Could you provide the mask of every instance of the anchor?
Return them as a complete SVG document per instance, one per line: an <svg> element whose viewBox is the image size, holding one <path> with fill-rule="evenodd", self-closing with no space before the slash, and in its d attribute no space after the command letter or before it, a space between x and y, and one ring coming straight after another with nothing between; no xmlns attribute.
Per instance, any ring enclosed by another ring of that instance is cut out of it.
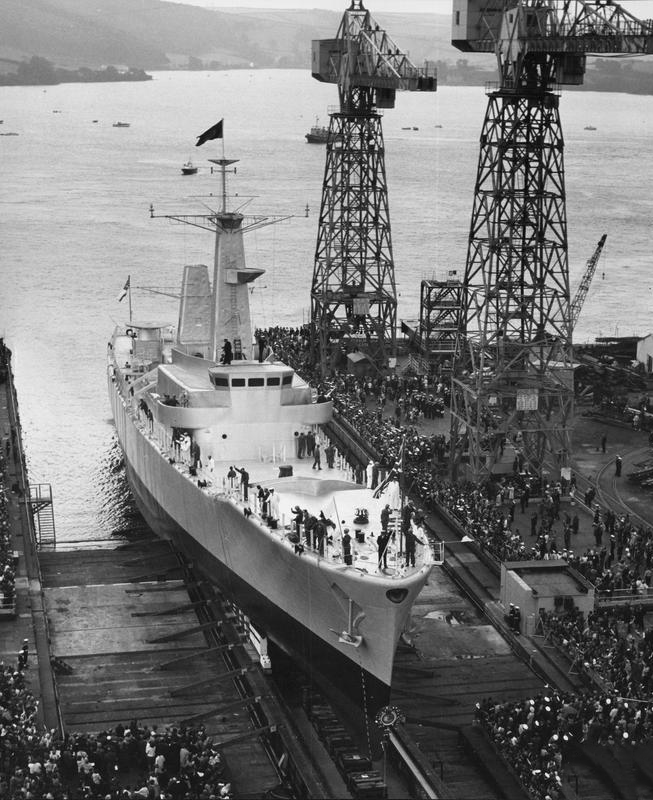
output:
<svg viewBox="0 0 653 800"><path fill-rule="evenodd" d="M330 631L338 636L339 642L355 647L359 647L363 641L363 637L358 632L358 627L365 617L365 613L361 610L354 617L354 606L356 605L352 599L348 597L348 625L347 630L340 631L330 628Z"/></svg>

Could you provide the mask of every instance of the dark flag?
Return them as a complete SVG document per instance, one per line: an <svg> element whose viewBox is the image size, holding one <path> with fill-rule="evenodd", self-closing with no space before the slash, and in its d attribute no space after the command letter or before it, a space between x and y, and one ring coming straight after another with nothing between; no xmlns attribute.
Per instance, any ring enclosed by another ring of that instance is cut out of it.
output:
<svg viewBox="0 0 653 800"><path fill-rule="evenodd" d="M121 292L117 298L118 302L121 302L128 293L130 289L130 277L129 275L125 283Z"/></svg>
<svg viewBox="0 0 653 800"><path fill-rule="evenodd" d="M197 137L198 139L195 146L199 146L210 140L219 139L223 138L223 119Z"/></svg>

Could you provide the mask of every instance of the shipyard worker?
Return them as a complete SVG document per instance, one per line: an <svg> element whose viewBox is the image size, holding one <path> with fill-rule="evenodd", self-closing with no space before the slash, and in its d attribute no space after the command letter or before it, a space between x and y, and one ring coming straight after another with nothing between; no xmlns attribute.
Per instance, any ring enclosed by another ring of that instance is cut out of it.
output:
<svg viewBox="0 0 653 800"><path fill-rule="evenodd" d="M377 538L378 556L378 568L387 569L387 552L390 535L386 529L381 531Z"/></svg>
<svg viewBox="0 0 653 800"><path fill-rule="evenodd" d="M303 458L306 448L306 436L303 431L299 433L297 443L298 441L298 448L297 452L298 458Z"/></svg>
<svg viewBox="0 0 653 800"><path fill-rule="evenodd" d="M386 532L388 528L389 523L391 514L390 505L386 504L382 510L380 516L380 520L381 524L382 532Z"/></svg>
<svg viewBox="0 0 653 800"><path fill-rule="evenodd" d="M334 466L335 447L330 441L325 450L325 455L327 460L327 464L328 468L333 468Z"/></svg>
<svg viewBox="0 0 653 800"><path fill-rule="evenodd" d="M249 474L244 467L242 468L235 468L236 471L240 473L241 477L241 485L243 493L243 500L247 502L248 498Z"/></svg>
<svg viewBox="0 0 653 800"><path fill-rule="evenodd" d="M280 516L280 502L279 497L273 488L270 489L269 504L269 512L271 520L278 521Z"/></svg>
<svg viewBox="0 0 653 800"><path fill-rule="evenodd" d="M258 360L260 364L265 360L266 341L265 336L259 335L257 339L258 351Z"/></svg>
<svg viewBox="0 0 653 800"><path fill-rule="evenodd" d="M313 455L316 443L315 433L311 430L306 435L306 452L309 456Z"/></svg>
<svg viewBox="0 0 653 800"><path fill-rule="evenodd" d="M312 468L315 469L321 470L321 448L319 442L316 442L313 449L314 461Z"/></svg>
<svg viewBox="0 0 653 800"><path fill-rule="evenodd" d="M615 461L615 474L616 478L621 476L622 464L622 459L619 454L618 456L617 454Z"/></svg>
<svg viewBox="0 0 653 800"><path fill-rule="evenodd" d="M222 353L221 362L225 365L230 365L232 361L233 355L232 345L229 340L225 338L224 343L222 349Z"/></svg>
<svg viewBox="0 0 653 800"><path fill-rule="evenodd" d="M298 542L300 535L300 527L303 522L304 516L302 509L300 509L298 505L297 507L291 508L291 512L293 515L293 519L295 526L295 531Z"/></svg>
<svg viewBox="0 0 653 800"><path fill-rule="evenodd" d="M325 542L327 531L326 525L323 519L317 518L313 529L314 533L313 547L318 550L320 556L324 556L325 552Z"/></svg>
<svg viewBox="0 0 653 800"><path fill-rule="evenodd" d="M521 620L521 612L519 606L515 606L514 610L513 623L513 630L516 634L520 634Z"/></svg>
<svg viewBox="0 0 653 800"><path fill-rule="evenodd" d="M409 522L404 531L405 543L405 563L406 567L411 566L415 567L415 559L416 545L418 538L415 534Z"/></svg>
<svg viewBox="0 0 653 800"><path fill-rule="evenodd" d="M352 565L351 538L348 528L344 528L342 539L343 560L346 565Z"/></svg>

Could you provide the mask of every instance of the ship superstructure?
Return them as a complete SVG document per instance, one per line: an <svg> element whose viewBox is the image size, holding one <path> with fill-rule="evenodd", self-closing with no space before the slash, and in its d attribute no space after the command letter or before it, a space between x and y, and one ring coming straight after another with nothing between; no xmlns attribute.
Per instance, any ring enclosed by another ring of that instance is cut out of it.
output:
<svg viewBox="0 0 653 800"><path fill-rule="evenodd" d="M141 513L155 533L172 540L203 574L211 580L249 616L254 624L317 678L324 678L372 714L387 701L396 644L409 618L411 608L432 567L432 551L422 531L407 523L418 538L414 565L400 552L405 534L399 530L400 500L397 484L391 481L383 494L355 482L351 469L340 454L333 454L320 428L332 418L332 402L316 393L293 369L275 359L263 342L252 343L248 284L263 272L245 266L243 232L248 224L242 214L227 211L224 175L230 161L222 158L223 208L191 223L215 230L214 273L204 264L184 266L177 327L161 322L131 322L115 329L108 350L108 383L115 424L124 455L128 479ZM391 513L389 541L384 565L379 566L378 536L381 531L381 513L387 504ZM302 451L303 442L313 437L321 448L321 457ZM234 357L225 356L225 339ZM311 519L321 520L316 533Z"/></svg>

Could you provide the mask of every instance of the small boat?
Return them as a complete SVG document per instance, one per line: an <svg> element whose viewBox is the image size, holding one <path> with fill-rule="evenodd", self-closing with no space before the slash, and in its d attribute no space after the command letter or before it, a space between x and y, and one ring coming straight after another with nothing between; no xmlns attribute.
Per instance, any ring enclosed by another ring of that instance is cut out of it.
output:
<svg viewBox="0 0 653 800"><path fill-rule="evenodd" d="M324 144L327 142L328 134L328 128L324 126L319 126L319 118L316 117L315 125L311 127L310 132L304 135L308 143L320 144Z"/></svg>
<svg viewBox="0 0 653 800"><path fill-rule="evenodd" d="M588 125L586 126L585 126L584 130L590 130L592 131L597 130L596 126Z"/></svg>
<svg viewBox="0 0 653 800"><path fill-rule="evenodd" d="M113 127L116 128L126 128L130 127L130 123L118 121L119 122L113 123Z"/></svg>
<svg viewBox="0 0 653 800"><path fill-rule="evenodd" d="M190 159L182 165L181 169L182 175L190 175L198 173L198 167L194 165Z"/></svg>

